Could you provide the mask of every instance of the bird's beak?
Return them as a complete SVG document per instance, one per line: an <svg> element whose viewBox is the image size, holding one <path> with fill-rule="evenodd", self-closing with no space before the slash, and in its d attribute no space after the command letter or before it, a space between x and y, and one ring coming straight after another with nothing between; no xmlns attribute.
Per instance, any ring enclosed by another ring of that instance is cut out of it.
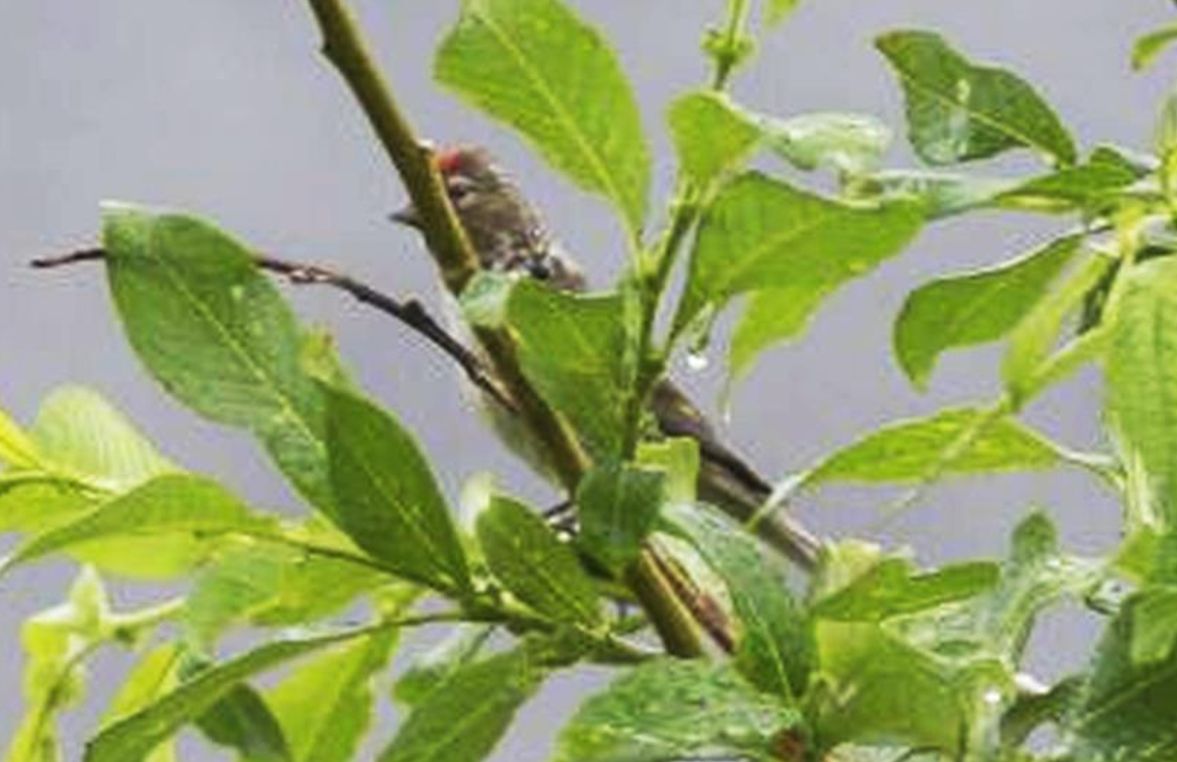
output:
<svg viewBox="0 0 1177 762"><path fill-rule="evenodd" d="M389 215L389 219L400 224L419 229L421 225L421 220L415 208L410 204L396 211Z"/></svg>

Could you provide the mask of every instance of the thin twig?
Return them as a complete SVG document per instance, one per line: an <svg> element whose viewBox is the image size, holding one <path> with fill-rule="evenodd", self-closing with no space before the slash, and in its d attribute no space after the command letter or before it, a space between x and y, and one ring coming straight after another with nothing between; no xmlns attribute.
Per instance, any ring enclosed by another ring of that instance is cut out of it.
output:
<svg viewBox="0 0 1177 762"><path fill-rule="evenodd" d="M254 260L258 268L282 276L294 285L325 285L344 291L357 300L395 318L440 349L460 366L470 381L509 410L514 412L517 406L479 357L450 334L430 315L419 301L412 299L402 301L388 295L352 277L321 265L301 263L255 253ZM104 260L107 254L100 248L79 250L60 256L35 259L30 263L33 268L50 269L86 262Z"/></svg>

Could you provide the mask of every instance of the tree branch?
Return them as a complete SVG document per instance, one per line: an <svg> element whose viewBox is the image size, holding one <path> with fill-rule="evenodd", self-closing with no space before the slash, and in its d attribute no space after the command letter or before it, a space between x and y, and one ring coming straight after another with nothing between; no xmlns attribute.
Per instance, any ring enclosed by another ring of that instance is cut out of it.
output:
<svg viewBox="0 0 1177 762"><path fill-rule="evenodd" d="M391 90L368 49L355 18L344 0L308 0L323 36L323 52L353 92L400 177L421 220L421 229L448 289L458 296L478 269L478 259L448 199L429 150L423 147L396 103ZM570 495L574 492L590 463L570 429L526 380L518 362L515 342L508 332L479 328L474 332L490 357L496 374L518 404L519 416L544 447L549 463ZM701 652L690 616L674 598L674 592L649 564L644 564L633 569L634 588L669 651L681 656L695 656Z"/></svg>
<svg viewBox="0 0 1177 762"><path fill-rule="evenodd" d="M402 301L383 293L352 277L321 265L301 263L255 253L254 260L258 268L282 276L294 285L326 285L347 293L357 300L395 318L438 348L457 363L471 382L509 410L517 412L517 405L479 357L450 334L414 299ZM105 260L106 252L101 247L76 251L60 256L35 259L29 263L36 269L52 269L85 262Z"/></svg>
<svg viewBox="0 0 1177 762"><path fill-rule="evenodd" d="M370 53L354 16L342 0L308 0L322 33L322 52L338 71L358 101L387 155L394 165L422 222L421 229L449 290L458 295L478 269L477 257L446 195L443 183L431 158L431 152L416 136L392 95L390 87Z"/></svg>

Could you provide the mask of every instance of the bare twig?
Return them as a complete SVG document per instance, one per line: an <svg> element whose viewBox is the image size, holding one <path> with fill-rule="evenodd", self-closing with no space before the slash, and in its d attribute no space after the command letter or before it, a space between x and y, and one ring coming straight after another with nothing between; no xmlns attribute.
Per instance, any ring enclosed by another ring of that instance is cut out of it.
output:
<svg viewBox="0 0 1177 762"><path fill-rule="evenodd" d="M414 299L398 300L350 276L320 265L302 263L259 254L253 257L258 268L284 277L294 285L325 285L344 291L357 300L395 318L440 349L460 366L470 381L509 410L516 411L517 407L511 397L480 358L449 333L429 314L421 303ZM104 260L107 254L100 248L81 250L58 256L35 259L30 263L33 268L52 269L85 262Z"/></svg>

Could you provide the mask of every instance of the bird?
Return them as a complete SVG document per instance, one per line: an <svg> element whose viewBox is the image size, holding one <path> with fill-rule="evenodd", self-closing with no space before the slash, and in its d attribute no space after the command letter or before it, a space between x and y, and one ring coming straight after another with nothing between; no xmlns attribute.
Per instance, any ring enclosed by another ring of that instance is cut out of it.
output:
<svg viewBox="0 0 1177 762"><path fill-rule="evenodd" d="M541 213L484 146L461 144L429 149L449 199L483 270L534 279L556 290L579 293L589 289L583 270L551 233ZM651 390L649 406L664 437L689 437L697 442L700 454L698 498L723 510L738 521L749 521L771 497L773 487L741 456L726 445L698 407L669 379L660 379ZM809 571L816 566L823 542L790 515L777 510L756 525L757 535L800 567ZM495 427L511 448L520 451L521 427L501 418ZM420 230L423 222L412 204L390 215L395 222ZM534 463L537 455L523 442L524 458Z"/></svg>

